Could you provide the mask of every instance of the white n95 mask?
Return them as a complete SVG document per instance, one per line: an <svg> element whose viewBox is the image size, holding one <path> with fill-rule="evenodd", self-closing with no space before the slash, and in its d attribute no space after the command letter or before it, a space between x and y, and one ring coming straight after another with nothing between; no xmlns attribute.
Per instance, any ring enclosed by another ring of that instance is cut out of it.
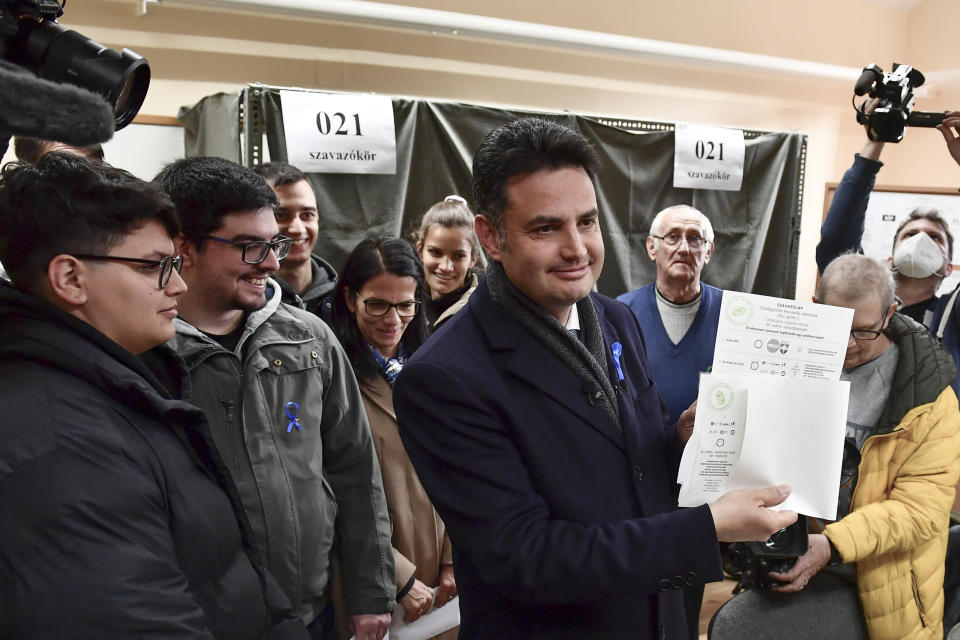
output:
<svg viewBox="0 0 960 640"><path fill-rule="evenodd" d="M905 276L915 278L924 278L935 274L939 274L947 261L940 247L925 233L919 232L900 243L894 252L893 259L894 270Z"/></svg>

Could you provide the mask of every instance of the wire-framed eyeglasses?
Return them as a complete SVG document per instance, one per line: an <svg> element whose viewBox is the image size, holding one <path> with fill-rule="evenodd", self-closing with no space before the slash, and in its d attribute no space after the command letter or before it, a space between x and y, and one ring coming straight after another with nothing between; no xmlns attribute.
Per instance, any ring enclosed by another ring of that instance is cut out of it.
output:
<svg viewBox="0 0 960 640"><path fill-rule="evenodd" d="M231 240L212 235L206 235L205 238L242 249L241 259L246 264L259 264L265 260L270 250L274 251L278 260L285 258L289 251L292 243L292 239L281 235L275 236L271 241L241 241Z"/></svg>
<svg viewBox="0 0 960 640"><path fill-rule="evenodd" d="M83 260L91 260L114 261L148 265L144 270L151 273L158 272L158 285L161 290L166 288L172 276L174 269L177 273L181 273L183 262L183 257L179 255L175 256L166 256L158 260L125 257L105 255L83 254L74 254L74 257Z"/></svg>
<svg viewBox="0 0 960 640"><path fill-rule="evenodd" d="M883 332L886 319L886 309L884 309L880 322L881 324L880 329L876 330L858 329L851 329L850 334L852 336L856 339L866 341L878 339Z"/></svg>
<svg viewBox="0 0 960 640"><path fill-rule="evenodd" d="M703 248L709 241L700 236L687 236L677 233L671 233L664 236L652 235L650 236L664 242L667 246L672 247L678 246L682 241L686 241L688 248L692 251L697 251Z"/></svg>
<svg viewBox="0 0 960 640"><path fill-rule="evenodd" d="M418 301L405 301L396 303L392 303L377 298L359 299L363 304L367 314L374 317L380 317L384 316L389 312L391 308L395 308L400 317L411 317L415 316L421 303Z"/></svg>

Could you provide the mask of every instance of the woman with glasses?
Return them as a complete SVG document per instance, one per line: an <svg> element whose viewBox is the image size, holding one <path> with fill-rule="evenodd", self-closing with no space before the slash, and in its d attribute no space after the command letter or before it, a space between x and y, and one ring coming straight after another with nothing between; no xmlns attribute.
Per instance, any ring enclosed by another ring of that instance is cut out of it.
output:
<svg viewBox="0 0 960 640"><path fill-rule="evenodd" d="M423 265L408 242L398 238L365 239L350 254L338 279L333 307L333 326L352 364L359 383L381 469L392 529L392 539L397 572L398 601L405 609L404 621L412 622L435 607L447 605L456 595L450 544L445 528L425 492L401 442L393 406L392 385L407 359L425 340L427 332L421 300L425 290ZM457 637L454 629L437 636L444 639Z"/></svg>
<svg viewBox="0 0 960 640"><path fill-rule="evenodd" d="M474 216L463 197L451 195L429 208L424 215L415 236L417 250L424 265L424 275L429 295L424 301L426 318L431 328L436 329L464 306L479 282L475 267L480 256L480 246L474 230Z"/></svg>

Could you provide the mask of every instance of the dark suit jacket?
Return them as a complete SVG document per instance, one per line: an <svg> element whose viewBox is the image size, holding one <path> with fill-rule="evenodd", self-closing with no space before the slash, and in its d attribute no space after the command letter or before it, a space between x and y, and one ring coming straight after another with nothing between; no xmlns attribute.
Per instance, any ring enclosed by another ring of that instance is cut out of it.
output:
<svg viewBox="0 0 960 640"><path fill-rule="evenodd" d="M502 309L482 283L464 310L452 318L408 361L395 386L394 398L403 442L427 492L447 526L454 550L454 566L461 599L461 638L684 638L686 629L681 608L681 585L722 579L716 534L708 507L672 511L679 445L652 380L640 328L628 307L597 294L592 295L607 346L621 342L624 379L617 393L624 432L620 431L602 407L589 405L581 382L553 353ZM607 357L612 381L618 378L611 358Z"/></svg>

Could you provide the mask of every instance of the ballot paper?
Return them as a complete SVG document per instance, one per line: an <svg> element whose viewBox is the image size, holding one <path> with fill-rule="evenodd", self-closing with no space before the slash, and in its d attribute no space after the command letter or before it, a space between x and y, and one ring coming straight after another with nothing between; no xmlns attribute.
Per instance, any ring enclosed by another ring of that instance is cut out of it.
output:
<svg viewBox="0 0 960 640"><path fill-rule="evenodd" d="M682 483L679 506L694 506L711 503L729 490L761 488L785 483L793 489L791 495L776 508L790 510L810 516L833 520L836 515L849 389L847 381L788 379L769 377L752 377L728 374L702 374L694 431L686 447L678 481Z"/></svg>
<svg viewBox="0 0 960 640"><path fill-rule="evenodd" d="M853 316L852 309L729 291L723 291L712 372L787 378L813 378L838 380L842 367Z"/></svg>
<svg viewBox="0 0 960 640"><path fill-rule="evenodd" d="M839 380L853 314L851 309L724 291L712 373L701 374L694 431L684 451L678 475L680 506L708 505L728 491L788 484L793 492L779 507L819 518L835 519L850 385Z"/></svg>
<svg viewBox="0 0 960 640"><path fill-rule="evenodd" d="M394 611L390 628L384 640L425 640L460 625L459 598L458 595L440 608L434 608L410 624L402 621L406 612L402 606L398 603ZM355 640L355 636L351 636L350 640Z"/></svg>

